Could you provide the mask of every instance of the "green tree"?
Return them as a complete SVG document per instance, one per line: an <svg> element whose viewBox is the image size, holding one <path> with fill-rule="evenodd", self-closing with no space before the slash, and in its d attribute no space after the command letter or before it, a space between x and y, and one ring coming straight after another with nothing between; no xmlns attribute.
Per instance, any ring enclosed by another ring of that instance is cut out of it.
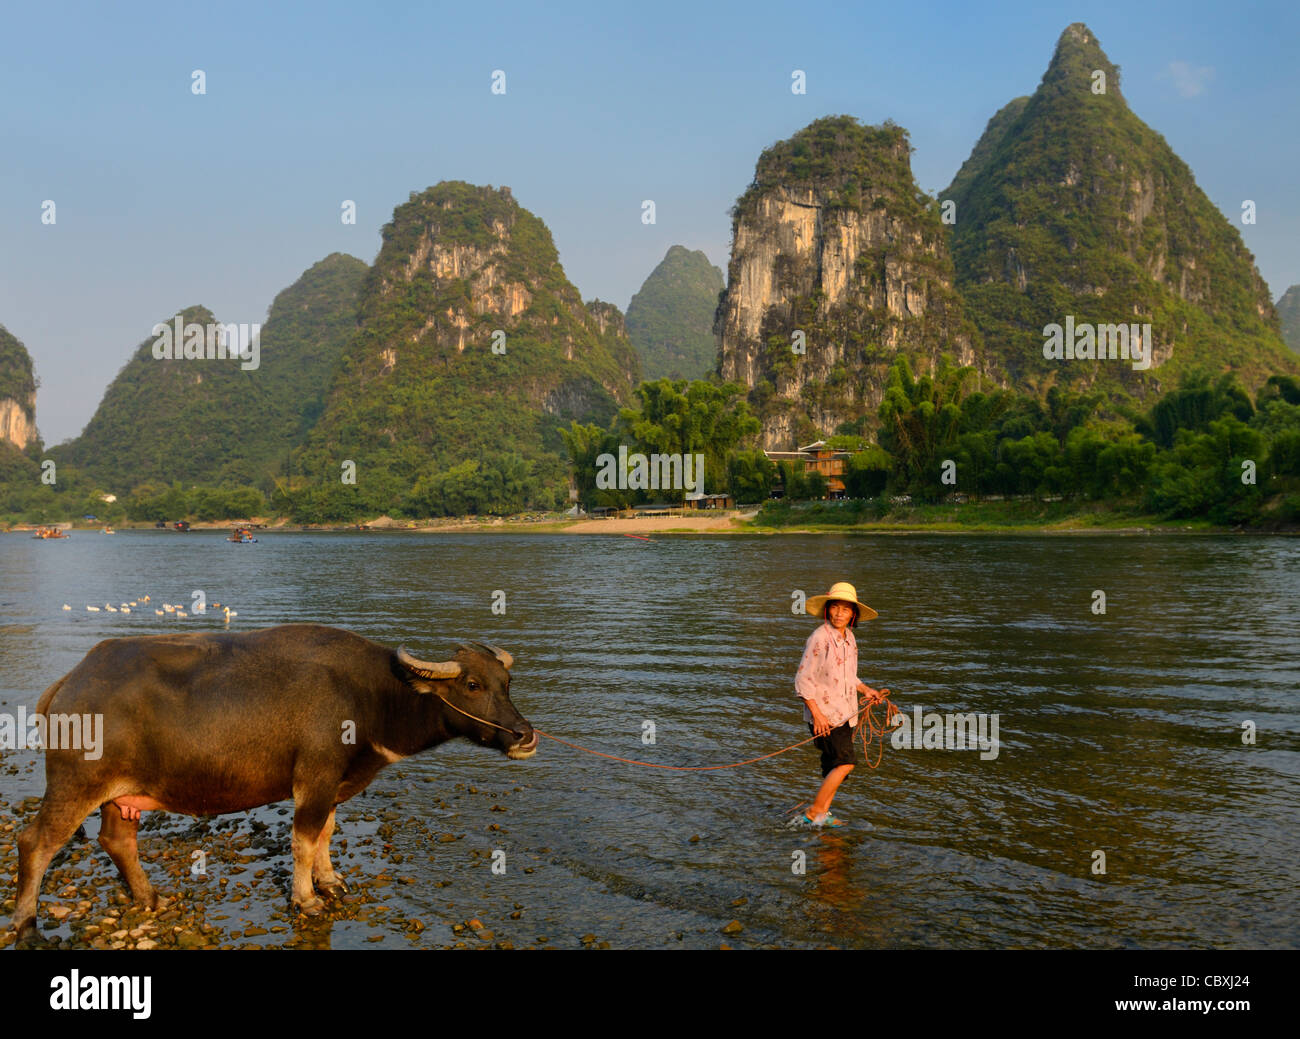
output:
<svg viewBox="0 0 1300 1039"><path fill-rule="evenodd" d="M609 499L609 492L598 489L597 478L600 468L599 459L601 455L611 455L617 457L617 439L613 433L594 424L586 425L573 421L569 430L560 429L560 436L569 454L574 482L579 492L579 499L585 507L590 508L599 505L610 507L621 507L625 502Z"/></svg>
<svg viewBox="0 0 1300 1039"><path fill-rule="evenodd" d="M1300 477L1300 430L1286 430L1276 435L1269 446L1269 467L1272 475L1281 476Z"/></svg>
<svg viewBox="0 0 1300 1039"><path fill-rule="evenodd" d="M633 442L629 450L666 454L703 454L705 463L705 492L724 490L728 473L727 458L745 439L756 437L762 429L744 401L744 387L734 384L717 385L704 381L687 382L664 379L640 384L637 391L641 406L637 409L625 408L620 411L616 432L630 437Z"/></svg>
<svg viewBox="0 0 1300 1039"><path fill-rule="evenodd" d="M885 450L877 445L871 445L851 453L846 463L844 477L845 495L850 498L874 498L884 491L892 471L893 459Z"/></svg>
<svg viewBox="0 0 1300 1039"><path fill-rule="evenodd" d="M952 489L966 492L974 496L987 492L996 484L997 444L996 435L992 430L972 431L960 433L952 460L957 464L958 484Z"/></svg>
<svg viewBox="0 0 1300 1039"><path fill-rule="evenodd" d="M1153 407L1145 424L1140 428L1164 449L1173 446L1179 430L1205 431L1214 420L1230 413L1243 422L1249 421L1254 413L1253 403L1232 373L1225 373L1212 384L1210 374L1203 370L1196 370L1186 375L1178 388L1160 398Z"/></svg>
<svg viewBox="0 0 1300 1039"><path fill-rule="evenodd" d="M808 482L803 464L787 461L781 461L778 466L781 473L781 483L784 499L788 501L807 500L810 496L810 492Z"/></svg>
<svg viewBox="0 0 1300 1039"><path fill-rule="evenodd" d="M1230 413L1210 423L1207 432L1197 433L1187 429L1177 430L1173 449L1155 461L1148 498L1149 507L1170 517L1206 515L1216 523L1239 523L1249 521L1260 509L1260 493L1258 485L1242 483L1243 461L1250 460L1257 463L1263 458L1265 442L1261 434Z"/></svg>
<svg viewBox="0 0 1300 1039"><path fill-rule="evenodd" d="M1016 441L1005 441L1002 447L1003 459L1009 467L1013 492L1023 495L1039 495L1059 493L1063 489L1065 470L1062 464L1062 448L1053 435L1046 432L1040 432Z"/></svg>
<svg viewBox="0 0 1300 1039"><path fill-rule="evenodd" d="M735 451L728 460L729 489L738 504L760 503L766 500L779 478L777 467L761 449Z"/></svg>
<svg viewBox="0 0 1300 1039"><path fill-rule="evenodd" d="M1071 430L1065 443L1065 462L1073 483L1087 497L1095 499L1128 497L1137 493L1146 482L1150 467L1156 455L1155 445L1143 439L1125 422L1094 422Z"/></svg>
<svg viewBox="0 0 1300 1039"><path fill-rule="evenodd" d="M891 366L879 412L880 422L879 443L895 460L894 472L896 488L935 497L943 493L944 487L940 483L939 461L954 449L962 415L961 403L965 384L974 374L974 368L954 366L946 356L934 376L914 377L907 359L900 355Z"/></svg>
<svg viewBox="0 0 1300 1039"><path fill-rule="evenodd" d="M806 497L811 500L822 500L826 498L828 493L828 478L821 472L815 469L806 472L805 477Z"/></svg>
<svg viewBox="0 0 1300 1039"><path fill-rule="evenodd" d="M1275 397L1279 396L1288 403L1294 405L1300 405L1300 380L1290 375L1275 374L1270 376L1261 392L1261 397Z"/></svg>

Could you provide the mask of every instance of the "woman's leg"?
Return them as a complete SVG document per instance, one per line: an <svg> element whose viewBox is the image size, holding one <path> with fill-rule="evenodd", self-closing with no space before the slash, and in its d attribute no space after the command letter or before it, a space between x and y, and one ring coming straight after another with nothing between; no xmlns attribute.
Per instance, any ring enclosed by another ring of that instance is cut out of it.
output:
<svg viewBox="0 0 1300 1039"><path fill-rule="evenodd" d="M823 816L829 812L833 798L841 784L855 766L851 764L836 766L826 775L820 788L808 813L810 819L816 822Z"/></svg>

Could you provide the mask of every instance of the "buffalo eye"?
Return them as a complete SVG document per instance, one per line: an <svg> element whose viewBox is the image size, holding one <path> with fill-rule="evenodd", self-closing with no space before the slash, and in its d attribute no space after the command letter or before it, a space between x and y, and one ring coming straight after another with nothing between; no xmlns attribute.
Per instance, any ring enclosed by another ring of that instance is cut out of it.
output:
<svg viewBox="0 0 1300 1039"><path fill-rule="evenodd" d="M476 691L480 689L480 685L475 681L471 679L468 683L468 689L471 691Z"/></svg>

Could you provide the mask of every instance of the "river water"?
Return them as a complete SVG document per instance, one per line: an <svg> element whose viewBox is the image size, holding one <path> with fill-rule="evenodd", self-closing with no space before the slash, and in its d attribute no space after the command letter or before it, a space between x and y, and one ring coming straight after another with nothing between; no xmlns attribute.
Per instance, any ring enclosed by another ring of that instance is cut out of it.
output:
<svg viewBox="0 0 1300 1039"><path fill-rule="evenodd" d="M497 643L515 656L512 699L538 729L611 754L673 765L715 765L751 758L807 737L791 680L814 620L791 612L796 599L848 579L881 616L858 627L861 679L886 688L908 717L974 712L999 728L982 749L886 745L879 769L856 768L834 803L849 825L838 832L788 828L786 812L815 793L820 776L811 746L738 769L698 773L653 770L584 754L548 740L524 763L458 741L391 766L338 814L352 880L384 868L404 876L388 902L426 927L418 936L371 922L334 920L318 944L442 945L459 940L451 925L472 917L513 946L608 944L614 947L1295 947L1300 944L1295 895L1300 872L1300 620L1300 539L1186 535L942 536L938 535L626 536L264 533L256 545L232 545L215 532L128 531L45 543L20 534L0 535L0 711L16 713L106 636L226 628L218 612L183 620L85 609L129 600L191 604L195 590L238 611L231 631L305 620L336 625L429 659L444 659L464 637ZM44 788L36 751L0 751L0 816ZM229 929L286 908L284 885L224 907ZM159 883L157 859L190 821L170 816L141 847L147 868ZM267 861L289 864L285 805L251 812L286 839ZM400 857L396 867L366 854L367 820L389 822L383 855ZM94 846L91 867L111 875L106 856Z"/></svg>

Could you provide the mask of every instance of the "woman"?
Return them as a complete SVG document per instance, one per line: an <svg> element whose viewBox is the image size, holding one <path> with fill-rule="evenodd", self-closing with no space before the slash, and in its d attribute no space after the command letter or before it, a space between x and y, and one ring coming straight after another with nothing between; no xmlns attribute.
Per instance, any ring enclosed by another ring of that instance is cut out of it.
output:
<svg viewBox="0 0 1300 1039"><path fill-rule="evenodd" d="M865 704L882 702L890 691L872 689L857 679L857 644L852 630L860 619L874 619L878 613L858 600L855 587L847 582L834 583L827 594L808 598L805 612L824 621L809 637L795 679L796 692L804 702L804 716L820 753L823 782L803 820L814 826L844 826L843 822L829 812L835 792L855 766L854 734L860 711L855 693L863 695Z"/></svg>

